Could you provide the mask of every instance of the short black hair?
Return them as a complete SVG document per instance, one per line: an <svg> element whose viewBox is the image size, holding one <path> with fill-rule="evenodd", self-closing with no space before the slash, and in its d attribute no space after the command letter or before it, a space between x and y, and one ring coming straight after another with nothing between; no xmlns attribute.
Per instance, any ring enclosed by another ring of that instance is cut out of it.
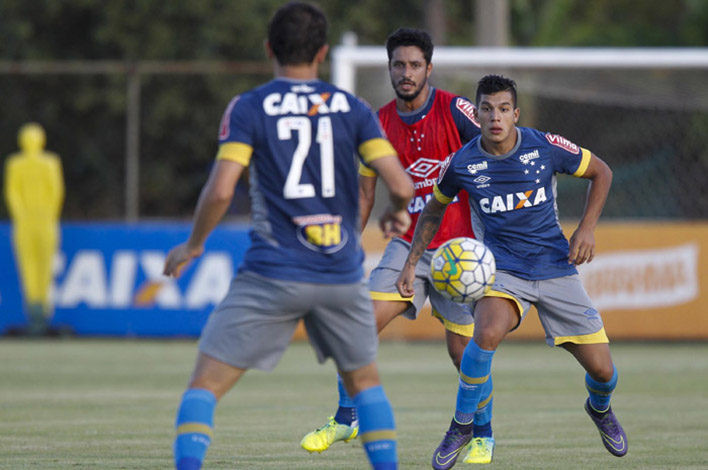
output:
<svg viewBox="0 0 708 470"><path fill-rule="evenodd" d="M312 63L317 53L327 42L327 34L328 26L326 17L320 8L312 4L303 2L290 2L278 9L272 18L268 26L268 42L277 60L280 65L294 65Z"/></svg>
<svg viewBox="0 0 708 470"><path fill-rule="evenodd" d="M512 95L514 109L517 107L517 90L515 81L509 78L499 75L490 74L485 76L479 80L475 100L478 107L479 105L481 96L492 94L504 91L509 91Z"/></svg>
<svg viewBox="0 0 708 470"><path fill-rule="evenodd" d="M422 52L427 65L431 63L433 51L434 47L430 35L426 32L422 30L413 28L399 28L388 36L386 42L386 46L389 62L390 62L394 51L397 47L404 46L417 46Z"/></svg>

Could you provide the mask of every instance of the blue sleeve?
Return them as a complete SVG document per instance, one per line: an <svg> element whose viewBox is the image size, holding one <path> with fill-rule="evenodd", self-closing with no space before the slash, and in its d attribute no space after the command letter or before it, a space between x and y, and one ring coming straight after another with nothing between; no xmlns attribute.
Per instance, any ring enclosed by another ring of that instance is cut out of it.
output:
<svg viewBox="0 0 708 470"><path fill-rule="evenodd" d="M219 134L219 143L222 144L228 142L238 142L253 146L254 134L253 130L256 119L256 114L252 108L250 96L248 94L235 96L228 105L222 117Z"/></svg>
<svg viewBox="0 0 708 470"><path fill-rule="evenodd" d="M454 153L452 157L443 166L440 170L438 180L434 188L434 192L439 201L441 199L437 196L441 195L450 200L450 201L440 201L443 202L449 202L453 199L461 189L459 179L454 169L456 157L460 154L460 151Z"/></svg>
<svg viewBox="0 0 708 470"><path fill-rule="evenodd" d="M459 133L462 143L465 144L480 134L480 127L474 116L474 112L475 108L474 104L465 97L459 96L450 101L450 111Z"/></svg>
<svg viewBox="0 0 708 470"><path fill-rule="evenodd" d="M363 100L356 98L355 100L356 110L358 117L357 121L359 122L359 137L357 145L359 145L372 139L381 138L386 138L385 134L381 126L378 118L370 107Z"/></svg>
<svg viewBox="0 0 708 470"><path fill-rule="evenodd" d="M558 173L574 175L580 170L581 175L583 173L589 161L589 152L561 136L555 134L545 133L543 136L548 144L554 168L554 172Z"/></svg>

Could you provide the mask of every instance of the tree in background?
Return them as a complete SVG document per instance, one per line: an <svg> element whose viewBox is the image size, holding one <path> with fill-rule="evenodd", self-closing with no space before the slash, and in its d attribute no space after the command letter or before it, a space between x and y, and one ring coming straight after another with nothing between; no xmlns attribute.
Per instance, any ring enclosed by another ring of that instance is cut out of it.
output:
<svg viewBox="0 0 708 470"><path fill-rule="evenodd" d="M266 21L282 0L169 0L104 1L100 0L0 0L2 23L0 30L0 61L102 60L123 61L246 61L267 64L263 50ZM68 190L64 212L67 219L121 219L124 214L126 79L125 75L32 75L0 74L0 109L6 110L0 128L0 155L13 150L16 129L27 120L43 123L56 152L72 157L63 163ZM216 134L224 101L270 76L266 73L199 75L145 75L141 83L141 147L140 214L145 217L183 217L192 212L192 205L206 177L216 150ZM708 2L693 0L668 0L664 2L635 2L628 0L509 0L511 11L511 46L695 46L708 44ZM473 46L475 21L473 0L360 1L324 0L319 2L331 19L330 44L336 45L345 31L355 31L361 44L381 45L391 31L400 26L440 29L438 40L451 45ZM7 209L0 205L0 217L7 218ZM431 17L437 4L444 9ZM327 80L329 70L326 66L322 75Z"/></svg>

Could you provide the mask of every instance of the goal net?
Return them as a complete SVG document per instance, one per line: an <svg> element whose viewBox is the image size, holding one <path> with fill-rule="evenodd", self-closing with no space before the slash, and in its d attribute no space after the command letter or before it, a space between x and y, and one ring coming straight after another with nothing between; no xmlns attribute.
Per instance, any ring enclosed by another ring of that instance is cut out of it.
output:
<svg viewBox="0 0 708 470"><path fill-rule="evenodd" d="M708 82L708 52L705 48L682 49L597 49L471 48L439 47L434 50L431 84L474 99L477 80L489 73L501 74L516 80L519 94L520 125L560 134L604 159L614 170L614 183L604 212L603 218L708 219L708 94L705 87ZM384 47L344 46L334 48L332 59L332 79L334 83L363 97L376 109L394 97L387 69L387 57ZM559 205L562 217L577 217L583 211L587 181L561 176L558 181Z"/></svg>

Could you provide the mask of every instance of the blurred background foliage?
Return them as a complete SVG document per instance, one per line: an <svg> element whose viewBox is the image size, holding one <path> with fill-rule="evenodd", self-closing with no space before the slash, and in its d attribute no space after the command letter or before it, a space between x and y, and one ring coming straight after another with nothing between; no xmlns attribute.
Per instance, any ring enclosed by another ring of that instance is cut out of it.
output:
<svg viewBox="0 0 708 470"><path fill-rule="evenodd" d="M118 61L129 65L141 61L229 61L233 66L230 73L157 73L141 75L139 211L141 218L186 218L191 215L200 189L206 179L216 151L218 122L228 101L233 96L271 78L271 70L263 49L268 19L283 1L261 0L0 0L0 61L7 63L30 61ZM64 219L122 219L125 213L125 170L127 79L122 73L51 74L0 73L0 159L16 150L16 132L24 122L39 121L47 130L48 148L62 156L67 187ZM510 46L708 46L708 2L701 0L666 0L662 2L640 2L629 0L510 0ZM473 0L356 1L324 0L318 2L330 18L330 44L337 45L344 32L355 31L361 45L382 45L388 34L400 25L429 29L439 45L475 46L475 9ZM329 64L324 64L321 77L329 79ZM0 203L0 218L8 218L5 206Z"/></svg>

